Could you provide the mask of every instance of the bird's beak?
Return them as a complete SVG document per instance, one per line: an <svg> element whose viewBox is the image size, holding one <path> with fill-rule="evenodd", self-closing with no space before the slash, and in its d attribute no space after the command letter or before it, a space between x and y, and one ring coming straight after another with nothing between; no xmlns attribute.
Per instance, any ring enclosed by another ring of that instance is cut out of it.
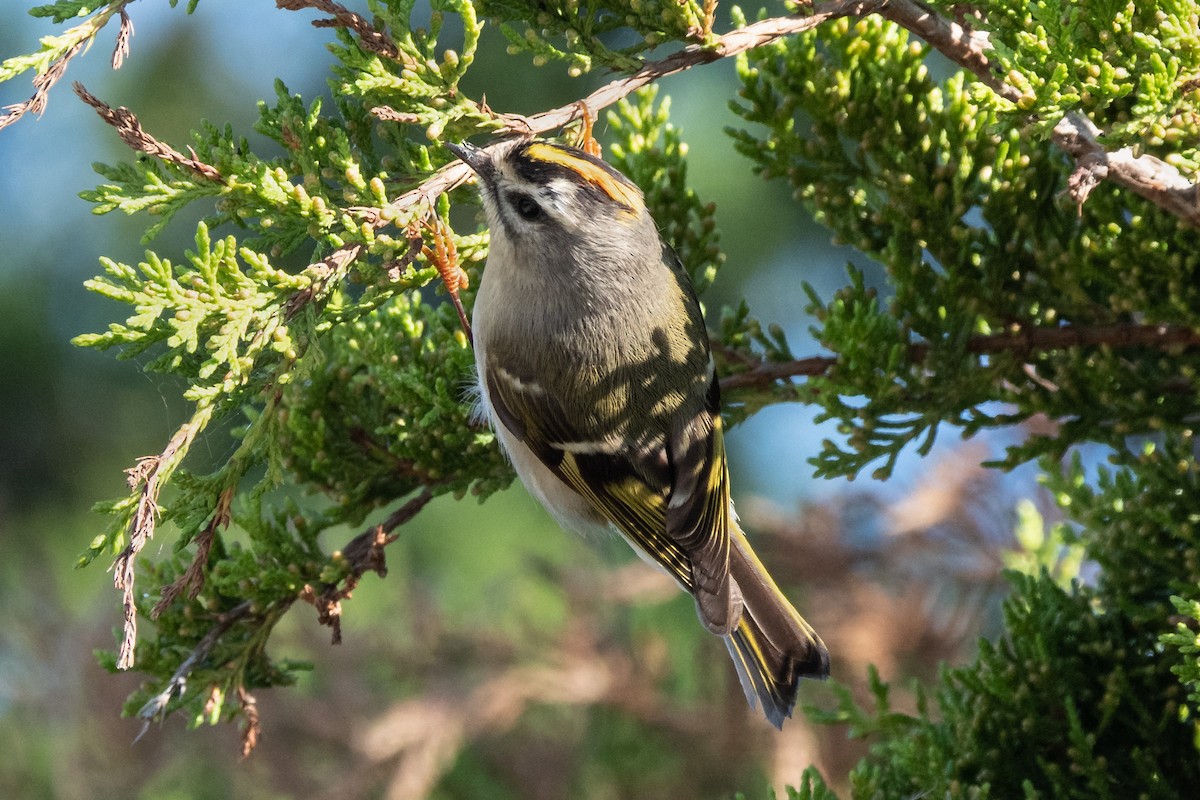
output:
<svg viewBox="0 0 1200 800"><path fill-rule="evenodd" d="M465 142L460 143L446 142L445 146L456 156L482 177L486 177L491 172L492 164L491 159L485 150Z"/></svg>

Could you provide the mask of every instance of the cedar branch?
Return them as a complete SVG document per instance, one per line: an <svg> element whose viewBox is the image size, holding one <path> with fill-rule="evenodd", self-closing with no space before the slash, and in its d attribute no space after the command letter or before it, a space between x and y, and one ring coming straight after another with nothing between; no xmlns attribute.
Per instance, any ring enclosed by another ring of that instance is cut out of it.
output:
<svg viewBox="0 0 1200 800"><path fill-rule="evenodd" d="M364 574L370 570L382 577L386 577L387 569L383 548L396 539L395 529L409 521L433 499L431 488L427 486L418 494L387 517L383 522L368 529L354 538L333 558L348 563L347 575L337 583L325 584L318 589L310 584L306 584L299 595L300 599L314 606L320 624L329 626L332 630L331 644L341 644L341 601L350 597Z"/></svg>
<svg viewBox="0 0 1200 800"><path fill-rule="evenodd" d="M312 21L313 27L339 27L349 29L357 33L363 49L391 59L398 59L410 64L411 59L399 49L392 39L384 32L377 30L362 16L331 0L276 0L276 5L279 9L295 11L310 8L330 14L330 19Z"/></svg>
<svg viewBox="0 0 1200 800"><path fill-rule="evenodd" d="M161 597L152 610L150 615L152 619L157 619L178 597L186 592L189 599L195 599L203 587L205 570L210 552L216 536L220 529L227 527L231 519L231 508L235 487L230 485L219 496L216 507L208 523L196 538L196 553L185 572L161 590Z"/></svg>
<svg viewBox="0 0 1200 800"><path fill-rule="evenodd" d="M1019 90L995 74L987 54L990 46L986 32L971 31L959 23L946 19L916 0L839 0L815 5L805 13L763 20L717 37L709 45L692 44L661 60L647 63L634 74L615 79L582 100L528 117L508 114L497 115L512 130L534 135L561 128L580 117L583 107L593 112L610 106L645 85L693 67L745 52L789 35L807 31L833 19L877 14L899 25L972 74L1006 101L1015 102L1022 96ZM1098 144L1099 129L1080 114L1070 114L1054 129L1054 143L1080 161L1073 181L1095 183L1106 179L1131 190L1189 224L1200 225L1200 187L1185 178L1175 167L1150 155L1137 156L1130 147L1109 154ZM380 213L377 209L353 209L379 228L405 212L465 183L473 174L466 165L456 161L444 166L416 188L397 198ZM1081 203L1086 191L1072 194Z"/></svg>
<svg viewBox="0 0 1200 800"><path fill-rule="evenodd" d="M1093 346L1105 346L1118 348L1149 347L1163 349L1178 347L1194 347L1200 345L1200 331L1186 327L1166 325L1131 324L1099 326L1066 326L1054 328L1027 328L1020 331L971 337L966 346L968 352L979 355L1003 353L1029 354L1035 352ZM786 362L760 361L749 369L723 378L720 385L723 391L747 388L765 388L777 382L796 377L824 376L838 364L837 357L810 357ZM931 345L920 341L909 346L909 360L914 363L922 363L930 353Z"/></svg>
<svg viewBox="0 0 1200 800"><path fill-rule="evenodd" d="M334 628L334 644L340 643L340 601L349 597L363 575L370 570L384 577L387 571L382 548L396 539L395 529L409 521L434 498L428 487L393 512L381 523L370 528L352 539L340 552L349 565L347 576L343 580L345 586L327 585L318 595L309 584L297 595L281 601L269 612L255 613L252 600L246 600L216 617L213 625L178 666L162 690L143 705L137 715L146 721L138 738L146 732L151 721L160 718L166 710L173 696L183 692L193 671L204 662L222 637L240 621L253 617L279 619L298 598L317 606L321 622ZM259 730L253 698L239 686L239 700L248 725L243 738L243 756L253 747Z"/></svg>
<svg viewBox="0 0 1200 800"><path fill-rule="evenodd" d="M649 62L633 74L619 78L603 86L581 100L527 117L508 114L498 115L512 130L534 135L561 128L589 112L593 114L616 103L635 91L655 81L700 65L736 55L788 35L810 30L827 21L846 16L861 16L878 11L887 4L887 0L837 0L813 8L809 13L766 19L719 36L710 44L693 44L659 61ZM444 166L414 189L402 195L383 209L361 208L349 209L364 217L373 227L385 226L414 207L431 205L433 199L464 184L473 175L465 163L454 161Z"/></svg>
<svg viewBox="0 0 1200 800"><path fill-rule="evenodd" d="M180 454L186 452L194 439L207 423L212 413L211 405L199 408L191 420L179 428L159 455L141 459L134 468L127 471L130 488L138 491L138 499L130 520L127 545L113 562L114 586L122 593L124 618L122 642L118 652L117 667L123 670L133 666L137 631L137 613L135 588L135 567L136 557L154 535L159 511L158 498L161 486L178 464Z"/></svg>
<svg viewBox="0 0 1200 800"><path fill-rule="evenodd" d="M1189 181L1171 165L1151 155L1136 155L1132 146L1113 151L1106 151L1097 139L1103 132L1083 114L1071 111L1055 127L1051 136L1058 147L1076 160L1076 167L1068 182L1068 193L1080 209L1093 188L1104 180L1109 180L1130 190L1194 226L1200 227L1200 187Z"/></svg>
<svg viewBox="0 0 1200 800"><path fill-rule="evenodd" d="M193 151L191 159L145 132L135 114L127 108L121 107L114 109L88 92L80 82L74 82L73 87L76 94L88 105L94 108L104 121L115 128L121 139L134 150L187 169L206 179L213 181L222 181L222 175L216 168L197 159Z"/></svg>
<svg viewBox="0 0 1200 800"><path fill-rule="evenodd" d="M31 112L40 116L47 106L49 91L65 73L70 61L84 48L86 40L77 43L70 48L43 73L33 79L34 94L24 102L3 107L4 114L0 115L0 130L20 119L25 114Z"/></svg>
<svg viewBox="0 0 1200 800"><path fill-rule="evenodd" d="M143 727L137 738L141 738L149 728L150 722L161 717L165 712L173 696L184 691L188 679L194 668L204 661L223 635L239 621L251 615L252 601L246 600L217 617L213 626L180 664L162 690L143 705L137 715L145 720Z"/></svg>
<svg viewBox="0 0 1200 800"><path fill-rule="evenodd" d="M120 69L125 59L130 53L130 42L135 32L132 20L123 6L119 9L120 23L118 33L111 59L111 65L113 69Z"/></svg>

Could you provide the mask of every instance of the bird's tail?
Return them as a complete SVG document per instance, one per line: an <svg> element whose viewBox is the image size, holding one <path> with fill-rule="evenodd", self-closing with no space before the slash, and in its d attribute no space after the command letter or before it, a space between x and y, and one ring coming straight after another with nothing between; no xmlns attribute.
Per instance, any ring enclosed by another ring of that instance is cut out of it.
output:
<svg viewBox="0 0 1200 800"><path fill-rule="evenodd" d="M736 628L724 638L750 706L760 705L766 717L776 728L781 728L784 719L791 716L796 701L800 678L826 678L829 673L829 658L827 649L812 627L806 622L783 595L753 551L740 528L734 522L731 527L730 570L741 592L744 608Z"/></svg>

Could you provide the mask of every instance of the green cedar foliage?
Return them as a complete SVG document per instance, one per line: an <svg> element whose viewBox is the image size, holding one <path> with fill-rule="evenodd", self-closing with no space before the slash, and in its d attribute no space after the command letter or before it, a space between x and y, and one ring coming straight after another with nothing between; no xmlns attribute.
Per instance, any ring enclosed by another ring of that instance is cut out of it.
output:
<svg viewBox="0 0 1200 800"><path fill-rule="evenodd" d="M746 380L727 396L735 419L769 403L803 396L839 427L814 465L822 476L888 475L906 447L925 454L946 425L967 435L1043 418L1055 422L1010 448L998 469L1036 460L1068 520L1031 559L1015 560L1004 636L923 691L914 716L892 710L886 684L872 674L873 708L862 709L844 693L836 708L809 712L872 740L872 752L850 776L854 797L1186 797L1200 784L1200 513L1200 476L1193 433L1200 394L1200 232L1115 182L1102 181L1080 206L1065 194L1076 164L1054 145L1054 126L1068 113L1083 113L1100 128L1105 149L1130 147L1194 178L1200 155L1200 4L996 0L932 5L988 39L991 74L1010 89L1003 95L889 21L837 19L739 55L736 146L765 178L784 181L836 238L882 264L889 278L882 296L854 270L833 298L805 289L829 363L805 382ZM238 717L249 689L289 682L303 665L267 658L269 633L306 586L348 589L357 576L345 553L321 547L318 536L406 498L491 493L513 479L488 433L470 415L470 346L450 305L430 300L438 266L420 249L432 218L448 226L450 205L475 202L469 189L400 208L391 204L452 160L439 142L502 130L506 122L457 88L472 62L483 18L500 25L514 51L570 71L637 70L660 45L716 50L712 3L435 0L428 31L409 24L415 0L374 1L368 19L339 29L332 109L279 90L261 109L257 131L282 146L283 155L260 156L230 127L202 126L191 145L203 171L177 153L98 168L106 182L86 195L100 213L148 214L147 242L180 210L198 201L215 204L182 259L149 252L138 266L108 262L89 288L131 307L126 319L77 343L143 359L147 369L181 379L195 411L159 457L135 473L131 495L100 506L112 521L82 558L121 553L148 514L176 538L172 556L139 562L137 613L151 622L138 638L136 665L149 679L128 705L146 716L181 710L196 724ZM609 158L643 187L656 216L702 290L722 262L711 208L686 187L686 148L651 89L616 107ZM738 378L794 359L780 328L759 324L744 305L720 311L716 342L721 372ZM4 61L0 80L31 70L41 77L123 8L62 1L33 11L58 21L93 15L34 54ZM198 473L187 459L192 444L215 422L236 423L237 444L217 467ZM474 282L487 249L485 232L449 237ZM449 14L462 21L461 51L442 50L437 37ZM792 797L832 798L819 775L809 771ZM1139 335L1158 327L1194 334L1170 347ZM1079 447L1106 454L1109 464L1087 471ZM208 230L221 223L245 232L213 241ZM1095 573L1070 580L1081 558ZM290 254L309 266L285 269Z"/></svg>
<svg viewBox="0 0 1200 800"><path fill-rule="evenodd" d="M876 461L885 477L904 446L927 449L944 422L970 433L1044 416L1057 422L1052 431L1011 446L1003 468L1038 458L1047 484L1073 524L1067 537L1098 570L1095 579L1061 585L1044 571L1013 575L1002 641L982 643L975 663L949 671L915 717L892 712L885 685L874 678L875 709L861 710L845 694L834 713L815 712L875 741L871 755L851 775L854 797L1186 797L1200 780L1195 598L1200 588L1200 479L1194 438L1200 361L1197 351L1110 346L982 351L978 343L997 331L1028 335L1069 326L1117 329L1137 321L1195 329L1200 318L1200 233L1130 193L1104 184L1079 209L1063 194L1074 165L1049 144L1050 130L1066 110L1085 108L1106 132L1105 147L1133 144L1187 170L1194 166L1197 120L1183 77L1199 69L1194 4L1117 4L1083 13L1076 4L995 4L981 6L1001 69L1024 92L1015 104L1000 99L963 71L950 71L902 30L885 22L841 22L755 50L738 61L744 88L734 109L767 133L731 132L766 177L785 179L837 236L885 265L894 295L882 301L852 269L848 286L829 302L809 292L821 342L840 355L836 367L807 385L845 438L827 442L817 467L825 475L852 475ZM1089 478L1073 445L1103 444L1111 463Z"/></svg>

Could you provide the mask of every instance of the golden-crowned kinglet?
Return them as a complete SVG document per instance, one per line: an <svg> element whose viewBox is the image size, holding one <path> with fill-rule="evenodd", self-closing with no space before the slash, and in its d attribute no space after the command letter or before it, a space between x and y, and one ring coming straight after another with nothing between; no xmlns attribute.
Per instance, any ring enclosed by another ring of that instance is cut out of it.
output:
<svg viewBox="0 0 1200 800"><path fill-rule="evenodd" d="M474 307L472 327L482 404L499 440L525 486L563 526L581 532L616 529L643 558L667 572L694 599L703 626L724 639L751 707L759 700L767 719L777 727L793 712L800 677L828 675L828 652L818 636L784 597L750 547L732 509L716 380L702 313L688 277L673 250L661 240L638 187L613 168L585 152L539 139L511 139L482 150L464 143L446 145L476 172L491 233L489 256Z"/></svg>

